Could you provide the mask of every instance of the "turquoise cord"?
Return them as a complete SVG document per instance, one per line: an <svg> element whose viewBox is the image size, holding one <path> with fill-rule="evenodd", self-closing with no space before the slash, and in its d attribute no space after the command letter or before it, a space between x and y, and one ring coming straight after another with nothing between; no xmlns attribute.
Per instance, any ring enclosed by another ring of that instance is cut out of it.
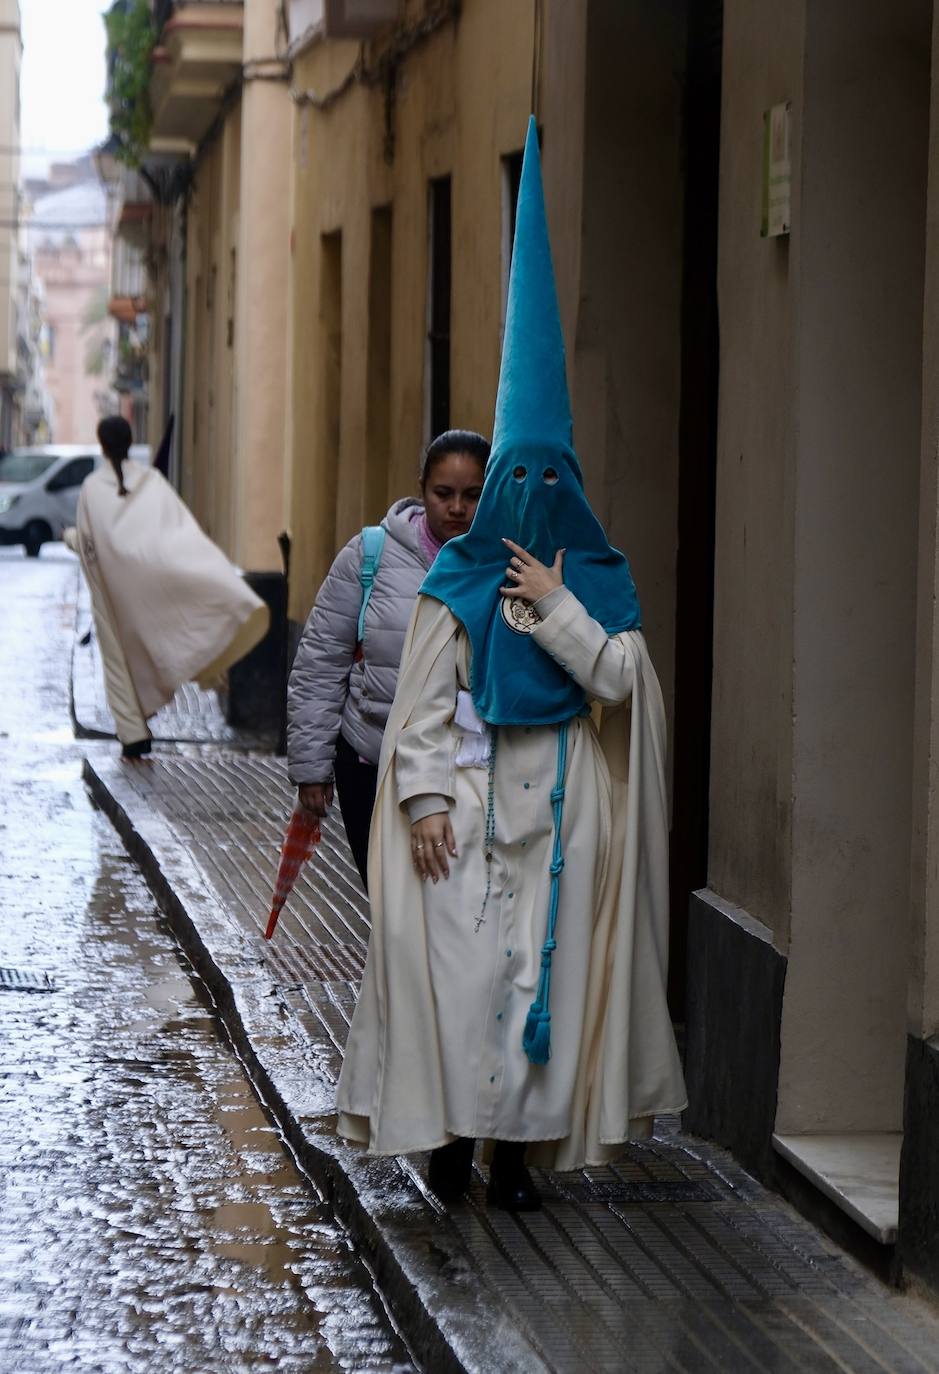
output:
<svg viewBox="0 0 939 1374"><path fill-rule="evenodd" d="M550 1029L551 1017L549 1008L552 956L557 946L555 935L559 903L560 877L564 867L561 833L565 792L565 780L569 722L564 722L559 726L558 737L556 783L551 795L554 824L554 842L550 871L551 879L546 937L541 956L541 968L535 998L528 1012L522 1040L523 1049L532 1063L545 1065L550 1057Z"/></svg>

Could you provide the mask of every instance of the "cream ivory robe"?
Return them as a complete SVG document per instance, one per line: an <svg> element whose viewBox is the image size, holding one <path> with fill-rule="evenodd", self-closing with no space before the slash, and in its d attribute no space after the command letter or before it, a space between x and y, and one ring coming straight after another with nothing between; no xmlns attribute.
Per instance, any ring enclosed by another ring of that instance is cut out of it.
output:
<svg viewBox="0 0 939 1374"><path fill-rule="evenodd" d="M419 596L406 641L397 695L384 737L369 857L372 930L365 973L347 1044L337 1097L340 1132L383 1155L438 1147L456 1135L545 1142L529 1151L531 1161L561 1170L606 1162L623 1141L648 1134L654 1115L683 1109L686 1094L665 997L668 909L664 715L660 689L640 632L609 637L569 592L533 632L539 644L573 674L595 704L594 715L571 722L562 832L564 855L551 989L551 1058L546 1066L531 1065L522 1048L523 1026L535 992L546 925L553 826L550 796L556 777L557 727L501 727L498 731L492 883L484 923L475 930L485 891L486 770L454 766L460 735L453 720L457 690L469 685L469 645L461 625L440 602ZM431 792L447 797L458 853L446 881L422 884L411 865L408 799Z"/></svg>
<svg viewBox="0 0 939 1374"><path fill-rule="evenodd" d="M121 742L130 743L148 736L146 719L171 700L180 684L193 678L209 686L263 637L269 622L269 611L201 528L159 471L125 460L122 471L128 496L120 497L115 470L106 462L84 481L80 493L75 534L66 541L78 552L91 593L96 627L104 665L107 696Z"/></svg>

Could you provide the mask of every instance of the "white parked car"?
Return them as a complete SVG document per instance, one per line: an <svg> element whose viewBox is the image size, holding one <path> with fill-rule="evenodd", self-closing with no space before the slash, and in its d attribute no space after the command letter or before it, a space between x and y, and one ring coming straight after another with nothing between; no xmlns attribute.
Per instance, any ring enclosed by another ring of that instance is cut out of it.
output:
<svg viewBox="0 0 939 1374"><path fill-rule="evenodd" d="M12 449L0 459L0 545L22 544L28 557L37 557L43 543L61 539L64 529L75 522L80 487L85 478L104 460L98 445L56 445ZM146 464L150 461L149 445L133 445L130 451L130 458Z"/></svg>

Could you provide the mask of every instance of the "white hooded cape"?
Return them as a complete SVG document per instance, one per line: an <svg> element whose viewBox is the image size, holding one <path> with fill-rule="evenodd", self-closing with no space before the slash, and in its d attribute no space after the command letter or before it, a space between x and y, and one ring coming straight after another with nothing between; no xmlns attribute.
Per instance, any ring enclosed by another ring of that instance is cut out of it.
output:
<svg viewBox="0 0 939 1374"><path fill-rule="evenodd" d="M119 495L116 475L108 462L92 474L81 487L74 540L90 588L105 664L110 699L112 682L135 697L143 717L149 717L171 700L181 683L196 679L208 686L264 637L269 623L269 610L200 526L160 472L129 461L122 465L127 496Z"/></svg>
<svg viewBox="0 0 939 1374"><path fill-rule="evenodd" d="M668 923L667 805L664 776L665 730L661 692L640 631L609 637L570 593L533 632L539 643L571 672L594 702L594 717L571 722L563 832L565 853L551 989L552 1055L547 1065L530 1065L521 1047L521 1032L536 982L545 928L552 830L549 795L555 781L557 727L501 727L498 735L495 796L496 856L485 921L477 931L487 873L482 855L487 795L487 772L454 766L461 735L454 721L456 691L469 682L468 644L460 623L438 602L420 596L408 631L399 685L383 742L369 858L372 930L365 973L347 1044L337 1096L340 1132L380 1155L435 1148L457 1135L530 1141L529 1161L562 1170L609 1161L624 1141L649 1134L654 1115L681 1111L686 1094L665 995ZM447 798L459 853L447 882L421 884L411 863L408 798L431 792Z"/></svg>

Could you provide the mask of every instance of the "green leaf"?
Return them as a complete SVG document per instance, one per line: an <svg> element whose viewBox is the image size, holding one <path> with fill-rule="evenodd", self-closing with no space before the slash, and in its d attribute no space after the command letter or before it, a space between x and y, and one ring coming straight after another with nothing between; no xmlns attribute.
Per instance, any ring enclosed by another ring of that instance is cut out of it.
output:
<svg viewBox="0 0 939 1374"><path fill-rule="evenodd" d="M110 128L121 146L116 156L131 166L139 166L148 149L151 115L149 92L152 52L156 42L149 0L116 0L104 17L108 45L107 56L108 72L106 94L110 115Z"/></svg>

